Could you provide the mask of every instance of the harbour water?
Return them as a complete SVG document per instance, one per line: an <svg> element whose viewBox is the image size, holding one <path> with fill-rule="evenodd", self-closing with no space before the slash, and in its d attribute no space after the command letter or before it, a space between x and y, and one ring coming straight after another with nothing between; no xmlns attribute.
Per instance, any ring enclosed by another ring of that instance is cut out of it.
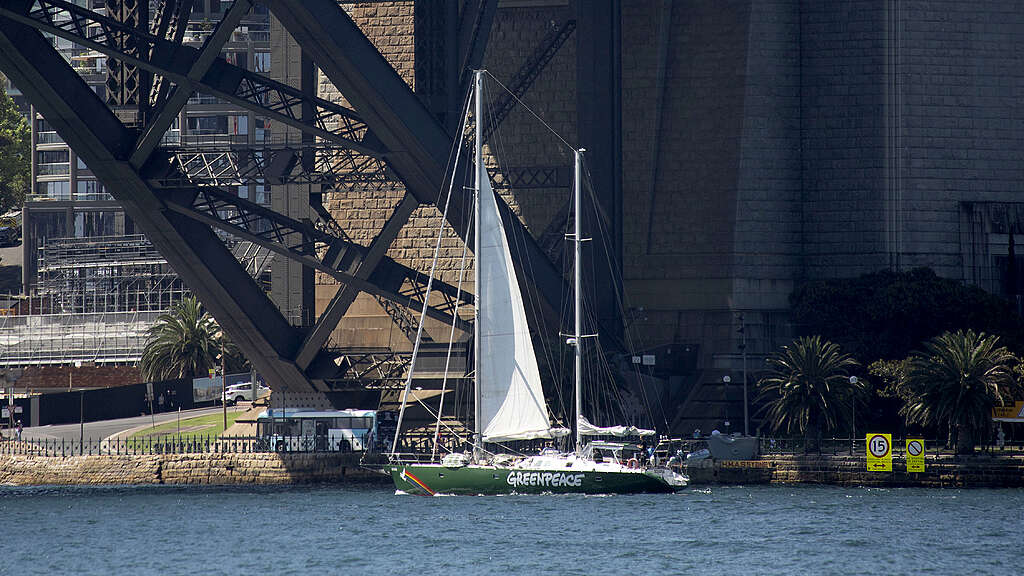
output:
<svg viewBox="0 0 1024 576"><path fill-rule="evenodd" d="M420 497L400 495L384 486L235 489L160 486L154 487L0 487L0 574L243 574L693 574L1011 574L1024 572L1024 490L890 489L801 486L718 486L691 489L675 495L601 496Z"/></svg>

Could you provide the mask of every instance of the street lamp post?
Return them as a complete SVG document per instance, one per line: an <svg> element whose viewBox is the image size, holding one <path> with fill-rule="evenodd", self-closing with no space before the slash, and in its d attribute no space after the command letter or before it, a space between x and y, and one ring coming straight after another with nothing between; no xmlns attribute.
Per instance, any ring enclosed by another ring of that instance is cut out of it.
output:
<svg viewBox="0 0 1024 576"><path fill-rule="evenodd" d="M80 390L80 455L84 453L84 390Z"/></svg>
<svg viewBox="0 0 1024 576"><path fill-rule="evenodd" d="M858 378L855 376L850 376L849 381L851 385L851 404L852 408L851 431L851 455L855 449L856 433L855 421L856 415L856 386L858 382Z"/></svg>
<svg viewBox="0 0 1024 576"><path fill-rule="evenodd" d="M74 370L69 366L69 371L68 378L69 386L68 390L71 391L73 386L72 385L72 379ZM75 369L81 368L82 364L81 360L76 360L73 364Z"/></svg>
<svg viewBox="0 0 1024 576"><path fill-rule="evenodd" d="M224 429L226 432L228 426L227 422L226 387L226 365L225 340L225 335L222 331L221 336L221 367L222 399L223 423Z"/></svg>
<svg viewBox="0 0 1024 576"><path fill-rule="evenodd" d="M731 381L731 377L728 375L724 375L722 379L724 385L723 388L723 395L726 399L726 410L724 422L724 427L726 428L726 432L728 435L730 424L728 417L728 386Z"/></svg>
<svg viewBox="0 0 1024 576"><path fill-rule="evenodd" d="M741 348L742 352L743 374L743 397L744 419L744 436L749 436L748 396L747 360L747 345L745 327L743 323L743 317L741 314L740 318L741 322L742 338Z"/></svg>
<svg viewBox="0 0 1024 576"><path fill-rule="evenodd" d="M744 436L749 436L748 380L747 375L747 338L744 314L741 312L737 314L736 319L741 324L737 331L741 336L741 340L739 347L742 357L743 383L743 408Z"/></svg>

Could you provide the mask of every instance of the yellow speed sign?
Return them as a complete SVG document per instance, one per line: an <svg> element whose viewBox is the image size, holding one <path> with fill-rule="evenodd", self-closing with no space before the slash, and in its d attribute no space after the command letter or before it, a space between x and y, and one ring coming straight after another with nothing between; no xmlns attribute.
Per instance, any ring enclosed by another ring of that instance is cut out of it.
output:
<svg viewBox="0 0 1024 576"><path fill-rule="evenodd" d="M870 433L866 437L866 445L867 467L867 471L892 471L892 447L891 434Z"/></svg>

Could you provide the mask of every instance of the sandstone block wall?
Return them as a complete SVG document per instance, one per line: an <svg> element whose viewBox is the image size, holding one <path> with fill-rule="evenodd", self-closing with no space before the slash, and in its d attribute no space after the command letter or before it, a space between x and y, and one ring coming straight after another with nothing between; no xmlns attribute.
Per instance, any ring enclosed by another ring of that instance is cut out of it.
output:
<svg viewBox="0 0 1024 576"><path fill-rule="evenodd" d="M864 457L817 455L776 455L752 462L708 461L696 462L685 470L693 484L818 484L848 486L911 486L941 488L963 487L968 488L990 487L1003 488L1024 486L1024 457L1000 455L977 455L956 457L951 455L931 455L926 458L925 473L907 473L904 462L893 461L893 472L868 472Z"/></svg>
<svg viewBox="0 0 1024 576"><path fill-rule="evenodd" d="M360 467L360 456L351 454L279 454L275 453L227 454L205 454L133 455L105 455L58 457L11 455L0 457L0 485L159 484L229 485L234 484L294 484L299 483L377 481L386 482L388 478Z"/></svg>

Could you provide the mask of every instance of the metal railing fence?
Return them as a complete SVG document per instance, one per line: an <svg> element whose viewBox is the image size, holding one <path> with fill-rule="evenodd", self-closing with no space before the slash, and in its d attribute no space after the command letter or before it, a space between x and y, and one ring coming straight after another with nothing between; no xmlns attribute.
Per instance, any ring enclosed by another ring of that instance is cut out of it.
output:
<svg viewBox="0 0 1024 576"><path fill-rule="evenodd" d="M0 442L0 456L19 455L31 455L51 457L65 457L95 455L148 455L171 454L210 454L214 453L235 454L276 452L281 453L345 453L341 450L327 448L328 444L319 442L312 438L310 442L288 443L273 445L269 438L252 436L197 436L176 435L157 437L105 439L67 439L45 438L17 439L6 435ZM375 445L365 452L373 453L379 450L379 446ZM11 434L11 430L4 433Z"/></svg>
<svg viewBox="0 0 1024 576"><path fill-rule="evenodd" d="M812 454L866 456L866 441L864 437L852 438L822 438L816 447L814 439L809 442L804 438L761 437L759 450L762 456ZM975 453L1015 455L1024 455L1024 442L1007 442L1001 446L976 445ZM924 438L925 455L955 455L954 448L946 446L943 440ZM907 438L920 438L920 436L911 436L907 437L892 435L892 456L898 458L905 458L906 442Z"/></svg>

